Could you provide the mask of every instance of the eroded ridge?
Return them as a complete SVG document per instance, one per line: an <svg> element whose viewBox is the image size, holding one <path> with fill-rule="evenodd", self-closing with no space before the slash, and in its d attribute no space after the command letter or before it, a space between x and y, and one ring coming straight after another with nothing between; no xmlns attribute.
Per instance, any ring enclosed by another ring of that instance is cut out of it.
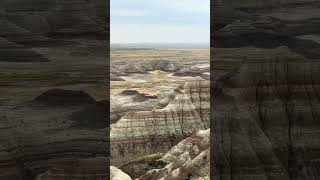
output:
<svg viewBox="0 0 320 180"><path fill-rule="evenodd" d="M187 83L176 90L176 96L165 108L149 111L143 111L130 113L124 116L116 123L112 125L110 139L111 137L111 163L118 166L124 163L142 156L166 151L183 139L200 130L209 128L210 90L210 86L209 81L193 81Z"/></svg>

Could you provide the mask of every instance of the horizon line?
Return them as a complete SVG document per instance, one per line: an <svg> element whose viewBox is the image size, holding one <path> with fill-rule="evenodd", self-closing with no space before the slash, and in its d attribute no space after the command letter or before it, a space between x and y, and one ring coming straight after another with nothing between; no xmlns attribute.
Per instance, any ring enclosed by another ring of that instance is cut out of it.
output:
<svg viewBox="0 0 320 180"><path fill-rule="evenodd" d="M191 45L210 45L210 42L110 42L110 45L114 45L129 44L144 44L148 45L149 44L153 44L158 45L156 44L163 45L167 45L165 44L172 45L178 44Z"/></svg>

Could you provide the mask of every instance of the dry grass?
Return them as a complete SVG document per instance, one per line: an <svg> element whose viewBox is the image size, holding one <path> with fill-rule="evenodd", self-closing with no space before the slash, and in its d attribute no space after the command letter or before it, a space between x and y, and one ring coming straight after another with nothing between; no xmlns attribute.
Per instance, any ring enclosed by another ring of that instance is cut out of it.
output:
<svg viewBox="0 0 320 180"><path fill-rule="evenodd" d="M203 61L204 60L209 60L210 56L210 52L209 48L196 48L194 49L155 49L133 50L112 50L111 53L111 60L114 61L129 60L127 61L134 60L159 60L161 59L177 61L184 61L199 60Z"/></svg>

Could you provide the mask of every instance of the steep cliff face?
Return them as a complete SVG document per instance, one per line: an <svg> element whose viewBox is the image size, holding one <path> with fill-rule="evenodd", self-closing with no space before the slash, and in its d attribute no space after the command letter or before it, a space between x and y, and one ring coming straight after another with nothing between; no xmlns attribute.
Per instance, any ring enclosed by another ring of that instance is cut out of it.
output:
<svg viewBox="0 0 320 180"><path fill-rule="evenodd" d="M130 113L121 118L118 122L112 125L110 137L111 139L111 164L119 167L124 164L143 156L166 151L181 140L189 136L199 130L209 128L209 107L210 98L209 94L210 90L210 85L208 81L196 81L188 83L176 90L176 94L175 99L162 109L150 111L145 111Z"/></svg>
<svg viewBox="0 0 320 180"><path fill-rule="evenodd" d="M216 170L213 178L252 179L308 179L317 178L319 151L319 98L319 56L315 55L320 45L312 41L302 41L295 37L294 28L291 23L295 22L297 27L308 22L310 18L319 19L312 11L314 5L306 5L304 13L309 17L302 20L287 22L280 19L271 18L265 10L263 15L259 10L247 13L253 19L240 20L234 19L232 23L216 29L214 33L217 38L217 44L213 44L213 59L211 64L213 77L213 96L211 129L212 133L211 140L213 158L214 160L212 164ZM298 30L299 34L308 34L310 29ZM277 12L275 8L271 14Z"/></svg>
<svg viewBox="0 0 320 180"><path fill-rule="evenodd" d="M140 162L144 161L149 162L150 170L141 174L142 175L137 176L136 180L164 180L162 179L173 180L195 179L204 180L209 179L210 175L210 128L205 130L201 130L182 140L175 145L171 148L166 153L162 154L154 154L143 157L139 159ZM132 178L116 167L110 166L110 180L122 180L126 179L130 180ZM135 162L130 165L132 166L139 161ZM156 164L160 165L157 168Z"/></svg>
<svg viewBox="0 0 320 180"><path fill-rule="evenodd" d="M209 178L210 170L209 164L210 160L210 129L202 130L183 140L176 145L172 148L160 159L158 161L164 162L167 165L163 168L150 170L146 173L138 178L138 180L151 180L165 179L172 180L195 179L202 179Z"/></svg>

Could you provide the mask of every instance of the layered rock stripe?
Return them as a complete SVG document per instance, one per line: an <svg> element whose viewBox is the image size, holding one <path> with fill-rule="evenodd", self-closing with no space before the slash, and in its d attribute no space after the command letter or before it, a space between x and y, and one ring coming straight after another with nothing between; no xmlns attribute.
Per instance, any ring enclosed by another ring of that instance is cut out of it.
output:
<svg viewBox="0 0 320 180"><path fill-rule="evenodd" d="M117 166L127 163L139 157L160 152L165 152L181 140L189 136L193 133L199 130L208 128L210 124L209 119L210 86L209 81L196 81L192 82L187 82L176 91L175 99L170 102L165 108L157 110L141 112L133 112L124 116L116 123L111 126L111 132L110 136L111 140L111 164Z"/></svg>

